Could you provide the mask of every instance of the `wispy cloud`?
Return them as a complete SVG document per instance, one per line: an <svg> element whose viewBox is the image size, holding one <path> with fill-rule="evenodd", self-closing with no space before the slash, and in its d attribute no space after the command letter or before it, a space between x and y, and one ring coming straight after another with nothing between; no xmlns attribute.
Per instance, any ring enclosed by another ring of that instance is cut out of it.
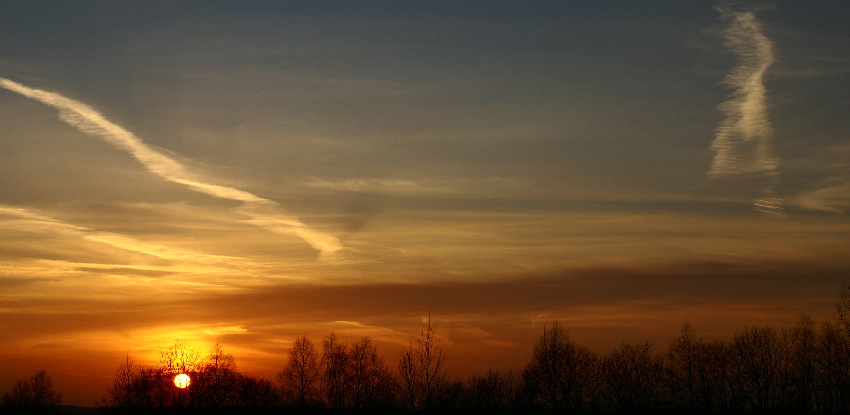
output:
<svg viewBox="0 0 850 415"><path fill-rule="evenodd" d="M793 203L805 209L824 211L836 213L843 213L850 210L850 178L833 178L820 183L820 187L814 190L804 192L794 199Z"/></svg>
<svg viewBox="0 0 850 415"><path fill-rule="evenodd" d="M440 189L423 185L414 181L407 180L354 178L337 181L329 181L314 177L310 177L307 181L308 186L316 188L340 191L355 192L391 193L396 194L421 193L438 192Z"/></svg>
<svg viewBox="0 0 850 415"><path fill-rule="evenodd" d="M850 157L850 143L842 143L811 148L803 154L795 154L796 158L790 161L791 168L802 176L808 176L805 187L788 200L789 204L803 209L830 212L840 214L850 211Z"/></svg>
<svg viewBox="0 0 850 415"><path fill-rule="evenodd" d="M321 257L328 258L343 248L339 239L308 226L295 217L284 213L276 202L256 196L248 192L233 188L209 183L188 172L181 163L147 145L132 133L113 123L89 106L56 93L34 89L4 78L0 78L0 86L11 91L58 109L60 119L83 132L100 138L128 152L141 163L149 171L169 181L181 184L194 191L218 198L242 202L244 203L237 211L250 217L251 223L277 233L294 235L302 239L320 252Z"/></svg>
<svg viewBox="0 0 850 415"><path fill-rule="evenodd" d="M739 64L725 77L724 84L733 90L730 98L718 107L725 117L718 128L710 148L716 153L708 175L713 178L730 177L754 177L767 180L767 184L760 185L760 195L754 204L759 211L778 212L782 210L782 200L773 195L775 183L778 179L778 161L773 148L773 128L767 116L766 89L764 82L764 74L774 61L773 43L763 34L761 25L752 10L741 11L721 6L716 8L729 23L725 33L725 46L738 56Z"/></svg>
<svg viewBox="0 0 850 415"><path fill-rule="evenodd" d="M27 231L40 232L47 232L75 237L93 242L102 243L120 249L168 260L194 261L199 263L216 262L238 263L241 259L234 257L207 254L184 249L169 247L158 244L145 243L129 236L114 233L97 231L87 228L63 222L47 216L24 209L15 207L0 205L0 217L5 216L17 220L17 224L2 220L4 227L15 226Z"/></svg>

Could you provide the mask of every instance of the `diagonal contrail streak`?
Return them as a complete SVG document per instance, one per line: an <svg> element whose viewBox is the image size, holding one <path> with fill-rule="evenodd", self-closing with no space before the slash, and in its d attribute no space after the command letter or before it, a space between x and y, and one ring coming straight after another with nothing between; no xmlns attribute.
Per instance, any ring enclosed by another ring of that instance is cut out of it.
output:
<svg viewBox="0 0 850 415"><path fill-rule="evenodd" d="M773 44L763 33L761 25L752 11L739 11L718 7L722 17L730 22L724 33L726 47L738 56L739 64L724 78L724 84L733 89L730 99L718 107L725 117L717 129L711 148L715 153L708 176L713 178L728 177L753 177L768 181L760 190L763 197L754 202L756 209L777 212L782 209L782 201L772 196L774 183L778 180L778 160L773 151L773 128L767 116L766 93L764 74L774 61Z"/></svg>
<svg viewBox="0 0 850 415"><path fill-rule="evenodd" d="M0 86L11 91L58 109L60 119L87 134L99 137L117 147L127 151L149 171L169 181L181 184L192 190L218 198L243 202L243 204L237 211L250 217L250 223L277 233L297 235L319 252L321 257L327 258L343 248L337 238L319 231L303 223L295 217L284 213L276 202L256 196L248 192L233 188L204 182L190 174L182 164L147 145L132 133L113 123L89 106L56 93L31 88L5 78L0 78Z"/></svg>

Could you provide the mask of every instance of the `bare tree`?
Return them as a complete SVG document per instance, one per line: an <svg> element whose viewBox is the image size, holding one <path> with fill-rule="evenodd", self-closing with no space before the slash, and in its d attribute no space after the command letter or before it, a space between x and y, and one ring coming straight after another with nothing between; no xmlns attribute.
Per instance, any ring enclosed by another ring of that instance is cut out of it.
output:
<svg viewBox="0 0 850 415"><path fill-rule="evenodd" d="M285 393L298 405L305 406L316 403L319 396L319 380L320 368L317 355L313 344L305 334L296 339L290 351L289 361L282 371L278 373L278 379Z"/></svg>
<svg viewBox="0 0 850 415"><path fill-rule="evenodd" d="M193 373L199 370L202 362L201 353L199 349L191 345L186 340L179 340L169 347L160 349L160 370L164 373L174 375L181 373Z"/></svg>
<svg viewBox="0 0 850 415"><path fill-rule="evenodd" d="M347 404L347 395L349 372L349 357L346 345L340 343L335 334L331 333L328 337L323 340L323 353L321 362L323 367L323 385L329 407L338 409L345 408Z"/></svg>
<svg viewBox="0 0 850 415"><path fill-rule="evenodd" d="M514 406L519 392L520 381L518 376L512 371L501 372L497 371L489 371L483 376L477 376L470 380L467 389L469 407L477 410L500 411L508 410Z"/></svg>
<svg viewBox="0 0 850 415"><path fill-rule="evenodd" d="M667 355L670 385L674 397L681 407L690 410L697 408L697 376L698 364L697 359L698 349L702 343L697 339L690 324L683 323L680 336L673 340L669 346Z"/></svg>
<svg viewBox="0 0 850 415"><path fill-rule="evenodd" d="M54 390L51 376L47 375L46 371L43 369L30 377L18 380L14 384L11 391L3 395L0 401L3 405L15 407L25 407L29 410L37 410L34 408L41 408L60 405L62 396Z"/></svg>
<svg viewBox="0 0 850 415"><path fill-rule="evenodd" d="M767 411L786 406L785 399L790 395L789 386L791 363L791 343L788 331L780 331L772 327L751 327L733 337L732 346L738 371L736 378L739 382L737 389L745 393L749 397L748 410Z"/></svg>
<svg viewBox="0 0 850 415"><path fill-rule="evenodd" d="M235 360L232 354L225 353L220 343L216 343L214 347L210 351L210 353L206 361L202 366L204 371L211 373L227 373L234 372L236 368Z"/></svg>
<svg viewBox="0 0 850 415"><path fill-rule="evenodd" d="M571 341L566 330L561 327L559 323L555 322L550 326L544 326L543 334L535 346L532 358L522 374L526 385L526 392L536 404L553 411L582 411L588 403L590 394L591 377L597 359L588 349L580 346Z"/></svg>
<svg viewBox="0 0 850 415"><path fill-rule="evenodd" d="M129 392L131 398L129 406L136 408L141 408L162 407L174 404L175 400L174 388L169 375L163 373L159 368L138 368L135 372L135 376Z"/></svg>
<svg viewBox="0 0 850 415"><path fill-rule="evenodd" d="M809 316L802 316L790 331L791 353L791 366L792 377L790 387L793 395L790 399L789 408L793 408L799 412L809 412L815 409L814 394L814 368L816 356L816 347L817 335L814 322Z"/></svg>
<svg viewBox="0 0 850 415"><path fill-rule="evenodd" d="M408 347L403 351L398 364L399 383L402 390L402 396L404 405L407 409L414 410L418 409L418 401L419 397L418 388L418 383L419 373L416 355L416 350L412 345L408 345Z"/></svg>
<svg viewBox="0 0 850 415"><path fill-rule="evenodd" d="M192 396L194 406L223 406L232 405L239 400L234 392L237 388L239 380L242 376L237 372L235 360L232 354L225 353L220 343L216 343L209 353L208 358L199 365Z"/></svg>
<svg viewBox="0 0 850 415"><path fill-rule="evenodd" d="M233 395L230 406L245 408L267 408L277 406L280 404L279 396L273 383L265 379L240 374L233 378L231 394ZM229 410L225 412L248 413L254 413L254 411L242 412ZM260 413L270 413L267 411L257 411Z"/></svg>
<svg viewBox="0 0 850 415"><path fill-rule="evenodd" d="M384 406L391 403L392 393L391 389L392 377L378 352L377 347L367 335L351 345L349 362L350 384L353 408L360 409L365 407Z"/></svg>
<svg viewBox="0 0 850 415"><path fill-rule="evenodd" d="M444 366L445 357L439 340L436 336L436 326L432 323L429 315L417 340L416 346L410 345L402 354L398 368L406 406L410 409L423 409L430 411L434 409L446 386L446 372Z"/></svg>
<svg viewBox="0 0 850 415"><path fill-rule="evenodd" d="M728 342L717 340L710 343L701 343L697 350L696 389L699 405L702 410L709 413L728 412L732 410L733 404L730 395L732 395L730 380L733 370L733 361L731 347Z"/></svg>
<svg viewBox="0 0 850 415"><path fill-rule="evenodd" d="M726 342L716 341L709 343L697 338L691 326L686 323L682 325L681 335L672 341L667 353L668 377L667 381L671 394L672 404L679 409L709 413L725 412L730 410L730 398L729 379L731 366L729 347Z"/></svg>
<svg viewBox="0 0 850 415"><path fill-rule="evenodd" d="M445 381L446 373L443 367L445 359L440 343L436 336L436 326L431 322L430 313L428 319L423 328L417 341L417 354L423 406L427 410L433 409L439 396L445 386Z"/></svg>
<svg viewBox="0 0 850 415"><path fill-rule="evenodd" d="M846 412L850 407L850 347L850 340L843 330L832 322L826 322L821 325L816 347L817 358L813 369L815 373L814 379L815 397L816 405L821 412L836 413Z"/></svg>
<svg viewBox="0 0 850 415"><path fill-rule="evenodd" d="M663 394L663 366L661 358L651 352L652 342L644 342L639 344L623 343L620 348L604 358L602 365L604 375L605 395L609 401L612 410L627 412L657 410Z"/></svg>
<svg viewBox="0 0 850 415"><path fill-rule="evenodd" d="M378 357L376 348L371 342L368 336L363 338L358 342L353 343L351 347L350 361L352 404L355 408L361 408L370 385L372 374L372 365L373 361L372 356Z"/></svg>
<svg viewBox="0 0 850 415"><path fill-rule="evenodd" d="M839 301L836 305L836 319L839 324L847 335L850 336L850 283L842 285L839 296Z"/></svg>
<svg viewBox="0 0 850 415"><path fill-rule="evenodd" d="M108 407L128 407L135 406L137 400L133 390L138 376L139 368L129 354L125 356L125 361L119 367L111 385L107 390L107 394L102 400L103 404Z"/></svg>
<svg viewBox="0 0 850 415"><path fill-rule="evenodd" d="M142 367L135 364L128 355L116 371L116 376L102 401L111 413L143 413L160 412L154 408L177 407L216 408L216 411L223 411L228 407L266 407L280 404L276 388L271 382L237 372L234 357L225 352L220 344L216 344L211 350L206 360L196 359L194 351L185 352L186 344L178 343L171 348L161 351L161 362L156 367ZM186 370L181 373L191 373L191 383L189 388L177 389L171 380L175 370ZM188 355L188 363L181 364L179 360Z"/></svg>

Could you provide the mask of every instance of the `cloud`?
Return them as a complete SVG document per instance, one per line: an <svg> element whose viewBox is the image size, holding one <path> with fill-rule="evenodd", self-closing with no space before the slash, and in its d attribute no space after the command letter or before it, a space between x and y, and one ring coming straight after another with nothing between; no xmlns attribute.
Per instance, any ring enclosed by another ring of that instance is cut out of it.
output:
<svg viewBox="0 0 850 415"><path fill-rule="evenodd" d="M310 187L329 190L351 192L381 193L394 194L416 194L425 193L446 192L443 189L409 180L391 179L376 179L356 178L346 179L338 181L330 181L314 177L307 178L306 185Z"/></svg>
<svg viewBox="0 0 850 415"><path fill-rule="evenodd" d="M124 250L148 255L167 260L188 260L200 263L216 262L239 263L239 258L226 256L206 254L184 249L168 247L163 245L146 243L125 235L113 233L96 231L91 229L70 224L20 208L0 205L0 215L16 218L18 223L4 222L4 227L15 226L28 231L43 232L49 232L76 237L93 242L101 243Z"/></svg>
<svg viewBox="0 0 850 415"><path fill-rule="evenodd" d="M165 295L83 299L65 298L19 298L0 295L1 322L10 343L31 341L35 337L67 338L95 333L136 333L132 345L144 340L202 339L211 342L224 337L234 344L243 342L245 347L278 349L280 342L304 333L318 337L333 332L350 339L368 335L379 341L403 346L421 329L421 318L430 312L440 334L455 344L496 341L523 344L528 341L526 330L559 319L584 337L603 332L605 340L614 344L630 338L621 331L628 327L648 332L674 331L682 322L689 321L700 327L726 325L725 330L766 321L792 321L805 312L819 319L829 316L847 270L847 260L825 261L821 257L797 261L757 261L737 263L686 262L658 267L561 269L534 272L516 278L474 282L467 281L413 284L395 283L328 285L282 285L228 292L209 292L173 297ZM798 284L804 274L808 279L806 284Z"/></svg>
<svg viewBox="0 0 850 415"><path fill-rule="evenodd" d="M773 148L773 128L767 116L766 91L763 78L766 71L774 63L773 43L763 34L761 25L752 11L738 11L723 7L717 7L724 19L730 21L725 33L725 46L738 56L739 63L726 77L723 83L733 90L730 98L718 107L725 117L717 129L711 148L715 153L708 175L712 178L736 177L741 178L759 178L768 180L758 186L762 197L754 202L757 209L768 212L779 212L782 208L782 200L772 196L775 183L778 178L778 161Z"/></svg>
<svg viewBox="0 0 850 415"><path fill-rule="evenodd" d="M320 252L321 257L327 258L343 248L340 242L337 238L312 228L293 216L283 213L277 203L238 189L209 183L189 173L182 164L162 153L148 146L133 134L108 120L91 107L56 93L31 88L4 78L0 78L0 86L11 91L53 107L59 110L59 119L87 134L99 137L115 146L128 152L141 163L149 171L169 181L181 184L194 191L218 198L242 202L244 203L237 211L250 217L250 223L277 233L294 235L302 239Z"/></svg>
<svg viewBox="0 0 850 415"><path fill-rule="evenodd" d="M802 175L812 177L806 181L806 187L800 190L796 196L789 199L789 203L799 208L810 210L829 212L840 214L850 210L850 157L850 143L828 145L818 148L810 148L806 154L799 154L797 160L792 161L792 167Z"/></svg>
<svg viewBox="0 0 850 415"><path fill-rule="evenodd" d="M850 209L850 178L834 178L824 182L820 188L802 193L793 200L793 204L806 209L824 211L836 213L842 213Z"/></svg>

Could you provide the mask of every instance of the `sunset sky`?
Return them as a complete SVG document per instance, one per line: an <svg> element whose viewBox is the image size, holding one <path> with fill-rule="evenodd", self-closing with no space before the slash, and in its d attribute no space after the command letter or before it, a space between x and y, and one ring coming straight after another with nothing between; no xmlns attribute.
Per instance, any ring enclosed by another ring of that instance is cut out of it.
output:
<svg viewBox="0 0 850 415"><path fill-rule="evenodd" d="M271 379L283 366L294 337L307 333L316 343L333 331L345 342L371 335L392 368L429 313L443 342L450 377L523 367L545 323L559 320L576 341L604 354L624 341L654 340L659 352L687 321L705 338L727 338L750 324L790 325L804 313L820 322L830 318L842 284L850 278L850 1L781 1L744 6L698 0L507 2L447 1L173 2L0 0L0 395L17 379L45 368L68 404L95 405L127 353L143 364L154 364L159 349L182 339L206 350L219 341L243 371Z"/></svg>

